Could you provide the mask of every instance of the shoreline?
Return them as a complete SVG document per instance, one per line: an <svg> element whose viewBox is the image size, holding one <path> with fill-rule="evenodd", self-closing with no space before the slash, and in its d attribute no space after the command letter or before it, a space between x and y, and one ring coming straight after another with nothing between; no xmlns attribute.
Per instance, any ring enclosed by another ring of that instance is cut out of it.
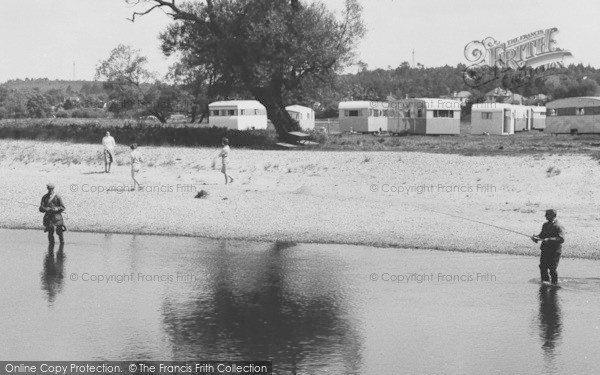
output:
<svg viewBox="0 0 600 375"><path fill-rule="evenodd" d="M537 254L515 252L499 252L473 251L469 249L432 247L423 247L397 244L375 243L359 243L324 241L318 242L296 241L282 241L281 239L257 238L221 237L214 237L190 234L172 233L126 232L128 231L116 232L108 232L100 230L69 230L65 236L68 236L69 232L89 234L132 235L167 237L198 238L212 240L221 240L243 242L277 243L275 242L301 244L332 245L367 247L384 249L411 250L418 250L474 254L505 255L531 257L539 258L539 250ZM39 231L43 233L43 228L15 227L5 226L1 226L0 230L31 231ZM595 257L582 257L575 254L562 254L560 258L573 259L600 260L600 255ZM68 237L65 240L65 245L69 245ZM44 235L40 238L46 239Z"/></svg>
<svg viewBox="0 0 600 375"><path fill-rule="evenodd" d="M130 186L128 152L124 146L118 146L112 173L104 174L100 146L64 143L0 140L0 173L5 199L36 205L45 191L46 182L53 181L66 206L65 225L73 232L166 235L252 241L336 244L392 248L539 256L539 246L517 234L439 214L433 210L472 219L523 233L540 233L545 208L556 208L567 233L562 256L566 258L600 259L597 243L600 237L599 218L596 211L600 194L600 176L596 162L584 155L474 156L405 152L267 151L232 149L230 168L236 183L225 186L221 172L209 168L217 149L140 147L146 161L142 171L142 184L153 188L143 192L106 191L110 186ZM42 237L41 215L36 208L0 200L0 227L8 229L39 229ZM206 199L193 198L200 189L210 193Z"/></svg>

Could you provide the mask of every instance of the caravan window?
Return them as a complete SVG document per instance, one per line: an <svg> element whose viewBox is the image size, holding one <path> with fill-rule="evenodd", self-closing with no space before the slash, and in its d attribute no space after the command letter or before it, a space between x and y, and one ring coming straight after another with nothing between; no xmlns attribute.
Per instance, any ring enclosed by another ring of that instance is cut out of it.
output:
<svg viewBox="0 0 600 375"><path fill-rule="evenodd" d="M349 110L348 112L348 116L351 117L358 117L359 115L359 111L357 110Z"/></svg>
<svg viewBox="0 0 600 375"><path fill-rule="evenodd" d="M583 108L577 108L576 111L576 115L584 115L585 113L585 109Z"/></svg>
<svg viewBox="0 0 600 375"><path fill-rule="evenodd" d="M453 118L453 111L449 110L434 110L433 113L433 117L436 118Z"/></svg>
<svg viewBox="0 0 600 375"><path fill-rule="evenodd" d="M219 110L211 110L210 113L211 116L219 116Z"/></svg>
<svg viewBox="0 0 600 375"><path fill-rule="evenodd" d="M490 112L482 112L482 119L492 119L492 114L494 113Z"/></svg>
<svg viewBox="0 0 600 375"><path fill-rule="evenodd" d="M557 112L556 109L550 109L548 113L547 112L548 116L557 116Z"/></svg>

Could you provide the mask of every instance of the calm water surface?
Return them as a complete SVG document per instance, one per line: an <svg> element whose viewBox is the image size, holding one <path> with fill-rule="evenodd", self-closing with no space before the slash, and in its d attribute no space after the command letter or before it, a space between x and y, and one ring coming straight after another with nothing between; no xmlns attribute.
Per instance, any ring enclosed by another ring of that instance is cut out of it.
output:
<svg viewBox="0 0 600 375"><path fill-rule="evenodd" d="M562 288L539 286L537 258L332 245L277 244L172 237L67 233L66 247L49 250L42 231L0 230L0 315L0 360L272 360L276 374L389 374L412 373L443 374L587 374L600 373L597 351L600 346L600 261L562 259L559 269Z"/></svg>

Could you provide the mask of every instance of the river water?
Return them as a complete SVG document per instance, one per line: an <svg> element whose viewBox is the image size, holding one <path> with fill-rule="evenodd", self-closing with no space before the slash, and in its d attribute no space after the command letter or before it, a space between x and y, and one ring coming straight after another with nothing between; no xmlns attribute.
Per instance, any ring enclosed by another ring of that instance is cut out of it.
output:
<svg viewBox="0 0 600 375"><path fill-rule="evenodd" d="M272 360L275 374L392 374L411 373L444 374L529 374L600 373L597 351L600 346L600 261L562 259L559 269L561 289L538 284L537 258L513 256L362 247L358 246L244 242L196 238L66 232L67 245L49 249L42 231L0 229L0 300L0 360Z"/></svg>

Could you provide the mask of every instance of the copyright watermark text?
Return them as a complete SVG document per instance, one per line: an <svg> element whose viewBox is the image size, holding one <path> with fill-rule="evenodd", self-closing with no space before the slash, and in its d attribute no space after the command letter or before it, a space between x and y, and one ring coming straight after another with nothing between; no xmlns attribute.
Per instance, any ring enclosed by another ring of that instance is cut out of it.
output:
<svg viewBox="0 0 600 375"><path fill-rule="evenodd" d="M406 195L415 194L419 195L424 194L455 193L496 193L498 189L494 184L460 184L456 185L440 184L398 184L400 185L385 183L381 184L375 183L370 185L370 191L374 193L380 192L383 193L406 194Z"/></svg>
<svg viewBox="0 0 600 375"><path fill-rule="evenodd" d="M462 283L485 282L493 282L497 281L497 277L494 273L484 272L452 274L439 272L421 273L403 273L386 272L382 273L371 273L369 279L374 282L380 281L401 284L443 283Z"/></svg>
<svg viewBox="0 0 600 375"><path fill-rule="evenodd" d="M130 185L123 184L105 185L98 185L83 183L85 184L71 184L69 190L73 193L112 194L110 193L120 194L126 192L140 191L150 193L195 193L200 191L202 187L191 184L183 184L147 185L143 185L137 189Z"/></svg>
<svg viewBox="0 0 600 375"><path fill-rule="evenodd" d="M72 272L69 277L71 281L75 281L102 284L106 284L115 283L115 284L128 283L151 282L156 283L173 283L177 282L190 283L195 282L200 279L200 275L189 273L175 272L177 273L149 274L139 272L103 274L83 272L81 273Z"/></svg>

